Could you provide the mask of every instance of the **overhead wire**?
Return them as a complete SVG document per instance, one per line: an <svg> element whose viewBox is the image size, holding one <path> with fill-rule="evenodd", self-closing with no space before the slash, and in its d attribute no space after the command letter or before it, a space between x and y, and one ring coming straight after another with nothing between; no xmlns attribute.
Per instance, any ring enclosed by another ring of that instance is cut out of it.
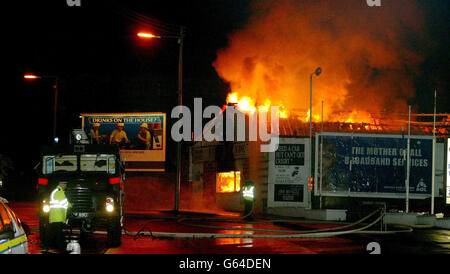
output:
<svg viewBox="0 0 450 274"><path fill-rule="evenodd" d="M179 34L180 26L170 23L165 22L137 12L129 8L115 4L113 10L118 14L136 23L145 27L148 27L158 32L158 34L165 34L174 35Z"/></svg>

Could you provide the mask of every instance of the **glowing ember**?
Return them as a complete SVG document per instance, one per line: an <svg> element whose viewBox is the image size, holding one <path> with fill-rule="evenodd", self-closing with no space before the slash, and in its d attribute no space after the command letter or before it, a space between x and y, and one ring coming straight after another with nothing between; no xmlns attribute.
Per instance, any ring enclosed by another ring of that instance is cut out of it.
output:
<svg viewBox="0 0 450 274"><path fill-rule="evenodd" d="M220 193L224 193L239 192L240 190L240 171L232 171L228 172L223 172L217 173L216 182L216 192Z"/></svg>

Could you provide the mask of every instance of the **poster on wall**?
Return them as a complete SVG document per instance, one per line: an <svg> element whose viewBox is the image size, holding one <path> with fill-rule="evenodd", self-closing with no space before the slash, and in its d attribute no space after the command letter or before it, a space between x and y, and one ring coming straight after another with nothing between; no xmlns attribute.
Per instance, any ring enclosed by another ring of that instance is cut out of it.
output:
<svg viewBox="0 0 450 274"><path fill-rule="evenodd" d="M81 114L82 123L82 127L92 141L92 143L115 144L119 146L121 156L125 161L125 167L126 171L165 171L166 133L166 113L156 113L148 112L146 113L101 113Z"/></svg>
<svg viewBox="0 0 450 274"><path fill-rule="evenodd" d="M322 189L322 195L327 196L383 197L388 198L404 198L406 190L405 186L407 155L407 136L397 135L354 134L342 133L324 133L319 135L321 144L317 146L316 154L320 164L318 181ZM431 196L432 160L432 137L426 136L410 136L410 177L409 188L410 198L425 198ZM314 194L319 195L319 191L316 186ZM322 147L322 152L319 152L319 147Z"/></svg>
<svg viewBox="0 0 450 274"><path fill-rule="evenodd" d="M307 190L306 192L310 164L309 157L310 153L309 142L309 138L279 138L280 143L277 151L269 153L268 172L268 207L305 207L307 204Z"/></svg>

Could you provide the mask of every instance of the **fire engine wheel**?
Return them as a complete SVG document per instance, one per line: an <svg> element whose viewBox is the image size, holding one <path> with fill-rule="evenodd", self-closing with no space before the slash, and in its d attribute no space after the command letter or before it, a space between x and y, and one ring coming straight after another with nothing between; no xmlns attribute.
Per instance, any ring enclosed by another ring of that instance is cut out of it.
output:
<svg viewBox="0 0 450 274"><path fill-rule="evenodd" d="M86 232L85 232L81 230L80 233L80 242L83 243L83 244L88 242L89 240L90 233Z"/></svg>
<svg viewBox="0 0 450 274"><path fill-rule="evenodd" d="M119 218L116 218L109 226L107 230L107 243L108 247L117 247L121 245L121 238L122 234L120 220Z"/></svg>

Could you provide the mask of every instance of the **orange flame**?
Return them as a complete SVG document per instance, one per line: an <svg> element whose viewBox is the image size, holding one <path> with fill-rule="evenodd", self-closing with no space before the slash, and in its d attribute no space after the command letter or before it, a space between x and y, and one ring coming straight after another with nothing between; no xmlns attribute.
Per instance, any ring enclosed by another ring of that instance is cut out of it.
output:
<svg viewBox="0 0 450 274"><path fill-rule="evenodd" d="M328 110L328 113L324 113L324 118L317 107L317 111L312 116L312 122L319 122L323 119L324 121L331 122L358 123L375 124L380 122L377 119L373 118L371 113L361 110L354 110L350 112L332 112L332 110ZM266 99L263 105L256 106L256 100L248 96L240 96L238 92L230 92L227 97L227 103L235 104L239 110L245 113L252 113L256 110L263 111L269 111L270 107L274 106L269 98ZM278 106L279 108L279 118L284 119L295 117L304 122L309 122L310 116L310 109L307 110L306 113L294 110L288 110L284 104L281 101ZM372 130L375 128L370 125L364 125L365 130Z"/></svg>
<svg viewBox="0 0 450 274"><path fill-rule="evenodd" d="M226 102L235 103L242 112L251 112L271 106L280 106L280 119L297 119L302 122L309 122L310 94L310 79L312 79L312 121L359 123L372 124L376 122L371 113L407 113L407 99L413 98L415 94L414 81L411 72L418 68L422 60L421 52L413 49L406 42L404 29L409 29L418 40L424 33L425 22L419 7L414 4L405 4L406 0L389 1L389 8L375 10L366 8L361 9L360 1L348 0L353 4L343 5L338 1L316 0L304 5L301 1L279 0L277 1L256 1L254 12L246 27L230 35L228 46L218 51L213 65L220 77L230 84L231 91ZM319 65L323 69L323 73L309 77ZM323 118L321 110L321 101L324 101ZM371 129L370 125L366 126L360 125L364 129ZM406 15L399 19L399 13Z"/></svg>
<svg viewBox="0 0 450 274"><path fill-rule="evenodd" d="M252 113L257 110L262 111L268 112L273 105L270 99L266 98L263 105L258 105L257 107L255 100L248 96L241 96L236 92L230 92L227 97L227 103L231 104L235 104L237 108L241 111L245 113ZM289 118L289 112L281 102L279 105L279 118Z"/></svg>
<svg viewBox="0 0 450 274"><path fill-rule="evenodd" d="M216 191L220 193L224 193L239 192L240 190L240 171L232 171L228 172L223 172L217 173L216 184Z"/></svg>

